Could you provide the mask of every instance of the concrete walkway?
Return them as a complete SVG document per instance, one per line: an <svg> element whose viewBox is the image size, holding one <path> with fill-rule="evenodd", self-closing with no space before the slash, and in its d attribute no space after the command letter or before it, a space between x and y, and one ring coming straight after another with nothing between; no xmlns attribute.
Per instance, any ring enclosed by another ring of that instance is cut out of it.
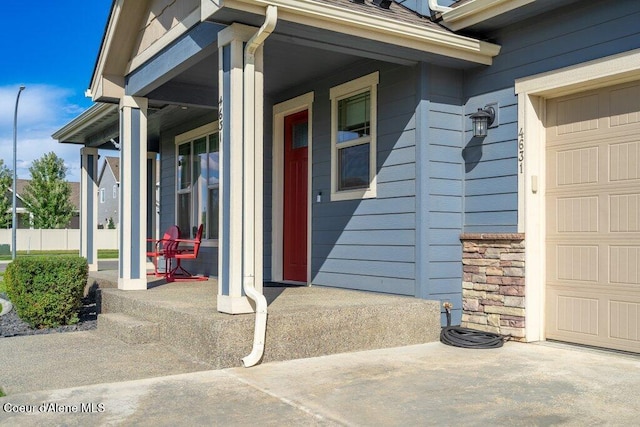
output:
<svg viewBox="0 0 640 427"><path fill-rule="evenodd" d="M430 343L420 345L263 364L251 369L237 368L189 373L123 382L112 382L60 390L11 393L0 400L0 425L23 426L44 425L223 425L227 426L350 425L366 426L469 425L637 425L640 413L640 357L561 345L508 343L499 350L468 350ZM70 353L66 359L44 358L45 350L32 347L40 356L41 369L33 371L34 358L25 362L19 376L44 376L42 387L47 389L46 379L84 363ZM144 366L144 354L123 354L128 364L115 357L112 366L105 361L100 367L105 378L112 374L114 381L123 380L118 370ZM1 382L7 379L6 361L20 354L6 350L24 338L0 340ZM13 364L9 373L19 367Z"/></svg>

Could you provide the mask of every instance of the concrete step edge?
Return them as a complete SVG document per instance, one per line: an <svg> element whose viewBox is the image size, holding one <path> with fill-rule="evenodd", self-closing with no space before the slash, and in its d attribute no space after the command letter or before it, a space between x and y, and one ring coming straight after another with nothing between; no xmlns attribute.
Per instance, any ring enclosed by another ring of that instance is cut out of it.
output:
<svg viewBox="0 0 640 427"><path fill-rule="evenodd" d="M160 338L159 329L159 324L140 319L121 313L105 313L98 315L98 321L97 328L100 333L111 337L119 339L124 342L130 344L142 344L154 342L158 342Z"/></svg>

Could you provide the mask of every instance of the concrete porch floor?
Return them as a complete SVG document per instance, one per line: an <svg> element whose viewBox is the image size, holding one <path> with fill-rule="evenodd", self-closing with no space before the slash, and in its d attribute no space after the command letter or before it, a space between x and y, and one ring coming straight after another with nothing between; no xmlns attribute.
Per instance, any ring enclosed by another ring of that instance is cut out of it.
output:
<svg viewBox="0 0 640 427"><path fill-rule="evenodd" d="M438 303L414 298L314 286L308 287L270 286L263 288L268 304L267 334L263 362L295 359L432 342L439 340L440 324L440 309ZM255 315L251 314L231 315L220 313L216 310L217 282L214 278L204 282L177 282L169 283L153 278L149 280L149 289L141 291L123 291L117 289L117 271L105 270L90 274L90 283L98 283L101 288L101 313L98 318L98 331L132 344L159 342L215 369L241 366L241 358L251 353Z"/></svg>

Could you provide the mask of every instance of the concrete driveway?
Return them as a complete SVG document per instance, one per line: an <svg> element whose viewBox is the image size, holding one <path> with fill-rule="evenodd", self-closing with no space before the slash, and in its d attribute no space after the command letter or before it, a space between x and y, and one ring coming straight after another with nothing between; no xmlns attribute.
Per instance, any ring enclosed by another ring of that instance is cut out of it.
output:
<svg viewBox="0 0 640 427"><path fill-rule="evenodd" d="M471 426L502 425L637 425L640 414L640 357L550 343L534 344L507 343L503 348L490 350L468 350L430 343L421 345L270 363L248 369L238 368L190 373L125 382L99 384L61 390L29 392L0 398L0 425L24 426L39 425L245 425L281 426L286 425L420 426L461 425ZM44 361L53 370L73 361Z"/></svg>

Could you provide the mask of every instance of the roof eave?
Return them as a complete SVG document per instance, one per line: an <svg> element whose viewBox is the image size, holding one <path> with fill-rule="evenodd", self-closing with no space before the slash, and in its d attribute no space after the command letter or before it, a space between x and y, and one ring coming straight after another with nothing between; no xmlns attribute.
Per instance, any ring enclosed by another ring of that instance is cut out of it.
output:
<svg viewBox="0 0 640 427"><path fill-rule="evenodd" d="M137 41L138 25L141 18L147 9L147 0L128 1L124 0L114 0L107 25L105 30L87 94L96 102L117 102L124 94L125 77L131 53Z"/></svg>
<svg viewBox="0 0 640 427"><path fill-rule="evenodd" d="M114 104L99 103L93 105L53 134L52 138L57 140L62 143L67 142L75 134L85 128L101 120L118 109L118 106Z"/></svg>
<svg viewBox="0 0 640 427"><path fill-rule="evenodd" d="M489 65L500 50L500 46L443 30L426 27L379 16L372 16L356 10L346 10L345 8L311 0L220 0L216 8L205 8L203 3L211 3L203 0L201 20L212 18L219 9L226 7L264 15L267 5L278 6L280 19L305 25L327 29L377 41L382 40L388 43L482 64Z"/></svg>

